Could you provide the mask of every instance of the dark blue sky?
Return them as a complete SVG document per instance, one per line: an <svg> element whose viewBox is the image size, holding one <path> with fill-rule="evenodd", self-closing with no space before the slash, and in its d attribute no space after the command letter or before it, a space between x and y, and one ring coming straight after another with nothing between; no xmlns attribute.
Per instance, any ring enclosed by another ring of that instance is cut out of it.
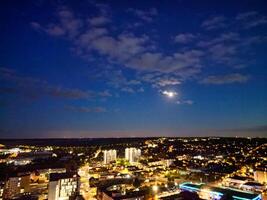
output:
<svg viewBox="0 0 267 200"><path fill-rule="evenodd" d="M215 1L182 0L172 1L95 1L84 0L78 1L45 1L41 0L27 1L3 0L0 4L0 136L13 138L24 137L109 137L132 136L200 136L216 135L221 136L264 136L267 132L267 54L267 4L265 0Z"/></svg>

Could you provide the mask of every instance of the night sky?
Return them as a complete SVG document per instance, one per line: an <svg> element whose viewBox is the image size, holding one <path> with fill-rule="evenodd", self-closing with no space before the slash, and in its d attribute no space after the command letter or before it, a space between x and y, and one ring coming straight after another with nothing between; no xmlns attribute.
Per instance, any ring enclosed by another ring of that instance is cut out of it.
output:
<svg viewBox="0 0 267 200"><path fill-rule="evenodd" d="M83 0L79 1L11 0L1 0L0 5L0 138L74 137L171 136L264 136L267 131L267 0L201 1L197 0L157 1L144 0L136 1L97 1Z"/></svg>

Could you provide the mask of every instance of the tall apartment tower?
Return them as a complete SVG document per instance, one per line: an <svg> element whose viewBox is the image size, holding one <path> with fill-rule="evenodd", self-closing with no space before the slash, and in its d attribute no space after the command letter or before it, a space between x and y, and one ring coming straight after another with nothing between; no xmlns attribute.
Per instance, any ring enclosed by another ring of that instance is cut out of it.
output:
<svg viewBox="0 0 267 200"><path fill-rule="evenodd" d="M22 195L28 192L29 192L30 188L30 175L28 174L19 174L15 176L10 176L6 183L6 187L3 192L5 193L3 194L2 194L5 198L3 199L11 199L20 195Z"/></svg>
<svg viewBox="0 0 267 200"><path fill-rule="evenodd" d="M130 163L137 162L139 159L141 155L141 150L136 148L126 148L125 151L125 159L129 161Z"/></svg>
<svg viewBox="0 0 267 200"><path fill-rule="evenodd" d="M48 189L48 199L51 200L67 200L71 197L79 193L79 185L80 187L79 177L77 174L71 173L51 173L50 175Z"/></svg>
<svg viewBox="0 0 267 200"><path fill-rule="evenodd" d="M103 151L104 157L103 162L105 163L103 164L108 164L113 161L116 161L117 155L117 154L116 150L105 150Z"/></svg>

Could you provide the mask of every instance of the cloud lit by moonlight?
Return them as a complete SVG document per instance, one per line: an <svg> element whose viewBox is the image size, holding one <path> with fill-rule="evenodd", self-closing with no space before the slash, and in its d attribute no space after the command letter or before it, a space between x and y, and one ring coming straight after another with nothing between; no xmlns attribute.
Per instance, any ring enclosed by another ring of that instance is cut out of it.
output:
<svg viewBox="0 0 267 200"><path fill-rule="evenodd" d="M161 93L163 94L169 98L171 98L175 97L178 93L174 91L169 91L165 90Z"/></svg>

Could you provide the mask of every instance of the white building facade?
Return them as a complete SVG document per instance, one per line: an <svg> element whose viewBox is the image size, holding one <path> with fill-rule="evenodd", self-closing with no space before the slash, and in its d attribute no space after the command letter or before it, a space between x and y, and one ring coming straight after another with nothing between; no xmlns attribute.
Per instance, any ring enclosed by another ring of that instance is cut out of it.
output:
<svg viewBox="0 0 267 200"><path fill-rule="evenodd" d="M113 161L116 161L117 157L117 153L116 150L104 150L103 153L104 155L103 160L104 164L108 164Z"/></svg>
<svg viewBox="0 0 267 200"><path fill-rule="evenodd" d="M126 148L125 151L125 159L129 161L131 163L137 162L141 156L141 150L136 148Z"/></svg>
<svg viewBox="0 0 267 200"><path fill-rule="evenodd" d="M62 174L56 173L58 174L51 174L50 177L48 188L48 199L51 200L69 200L70 197L78 193L79 191L79 176L75 174L61 173Z"/></svg>

